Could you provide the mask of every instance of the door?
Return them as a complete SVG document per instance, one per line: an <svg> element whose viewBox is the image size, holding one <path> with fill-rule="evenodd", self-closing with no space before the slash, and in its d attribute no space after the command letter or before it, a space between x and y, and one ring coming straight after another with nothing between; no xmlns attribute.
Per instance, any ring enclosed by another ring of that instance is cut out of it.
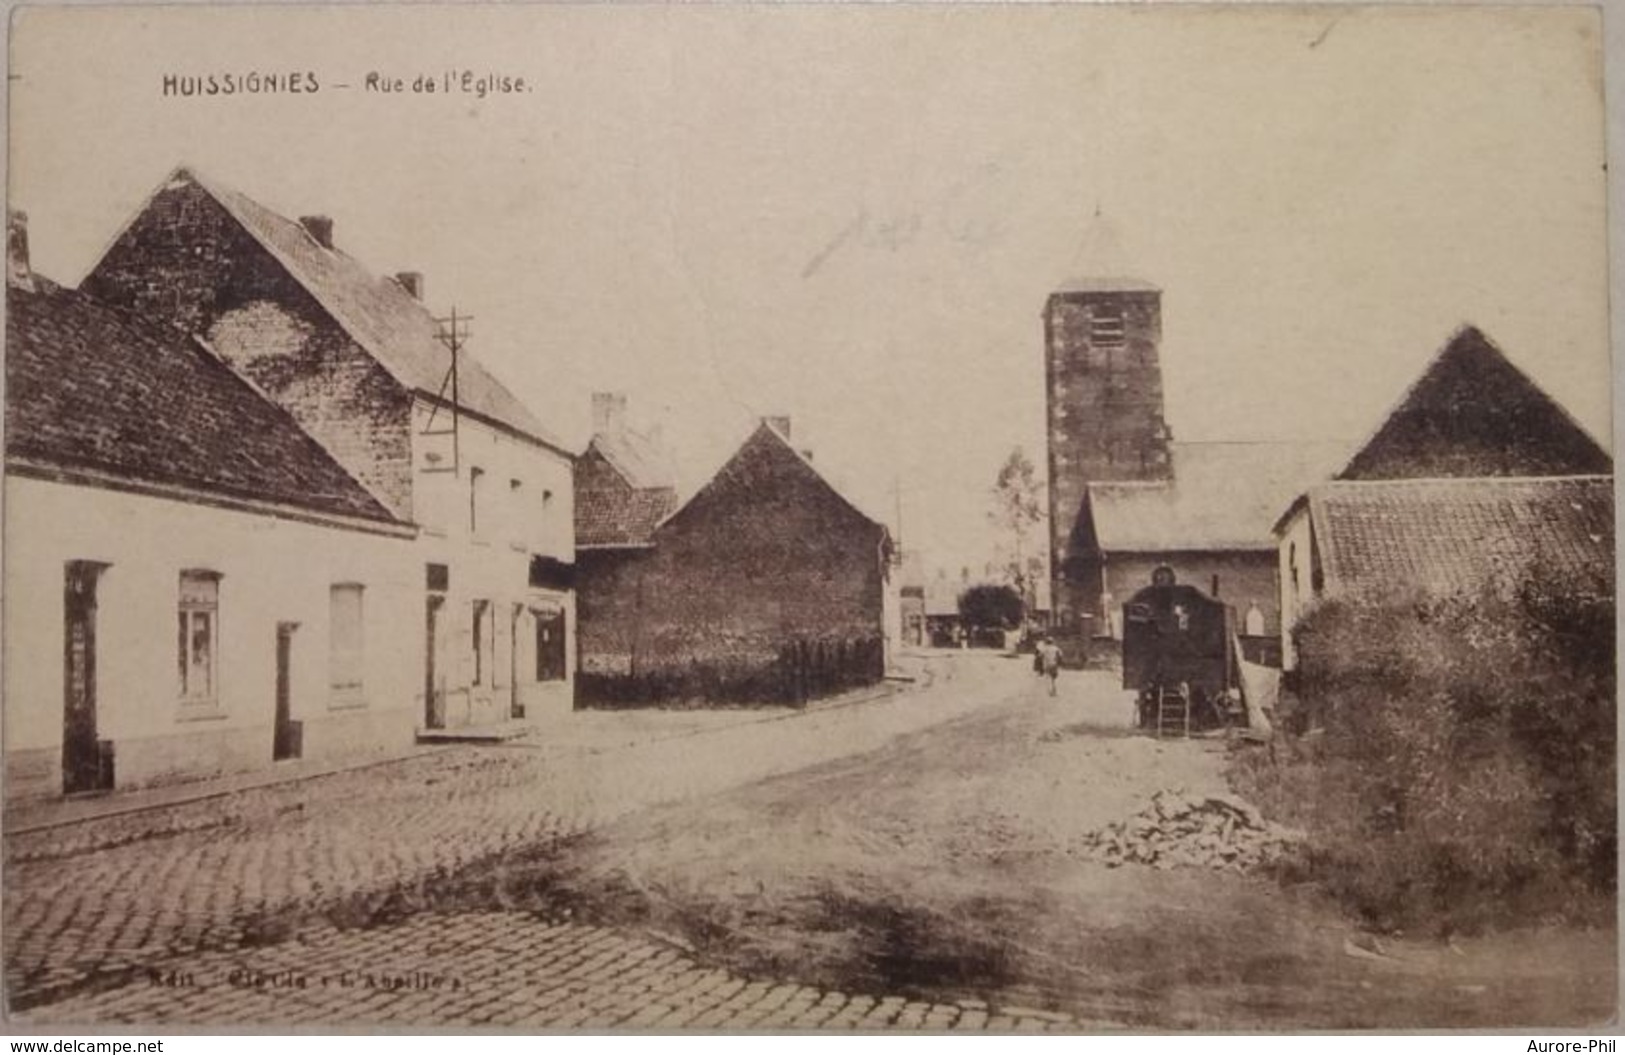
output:
<svg viewBox="0 0 1625 1055"><path fill-rule="evenodd" d="M562 610L550 612L545 611L535 612L536 637L536 681L553 681L564 680L566 676L565 655L565 616Z"/></svg>
<svg viewBox="0 0 1625 1055"><path fill-rule="evenodd" d="M439 635L438 631L440 614L445 602L444 596L432 594L427 597L426 609L425 670L424 694L425 698L425 728L430 729L441 729L445 727L445 700L438 667Z"/></svg>
<svg viewBox="0 0 1625 1055"><path fill-rule="evenodd" d="M65 568L65 656L63 762L64 792L68 794L111 789L113 782L111 744L104 746L98 737L97 716L97 652L96 633L97 587L100 574L108 565L99 562L71 561Z"/></svg>
<svg viewBox="0 0 1625 1055"><path fill-rule="evenodd" d="M302 756L302 723L291 719L291 643L298 623L280 622L276 628L276 663L275 708L273 743L273 760L296 759Z"/></svg>
<svg viewBox="0 0 1625 1055"><path fill-rule="evenodd" d="M524 606L516 604L512 606L510 619L509 674L510 708L510 719L520 719L526 716L520 693L519 680L520 624Z"/></svg>

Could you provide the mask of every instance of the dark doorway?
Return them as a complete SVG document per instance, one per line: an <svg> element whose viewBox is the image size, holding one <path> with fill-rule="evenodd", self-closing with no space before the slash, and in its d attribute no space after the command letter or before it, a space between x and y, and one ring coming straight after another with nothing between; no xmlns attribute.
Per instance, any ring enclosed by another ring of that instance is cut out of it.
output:
<svg viewBox="0 0 1625 1055"><path fill-rule="evenodd" d="M437 661L439 636L438 629L440 613L445 603L444 596L432 594L427 597L426 609L425 664L425 728L430 729L441 729L445 727L445 702L444 693L440 686Z"/></svg>
<svg viewBox="0 0 1625 1055"><path fill-rule="evenodd" d="M510 719L521 719L526 715L521 696L519 682L519 655L520 637L519 628L525 606L516 604L512 606L510 619L509 650L510 668L509 672L510 702Z"/></svg>
<svg viewBox="0 0 1625 1055"><path fill-rule="evenodd" d="M111 790L114 783L112 744L98 739L97 714L97 649L96 634L97 588L100 576L108 564L90 561L70 561L65 566L65 652L63 768L65 794Z"/></svg>
<svg viewBox="0 0 1625 1055"><path fill-rule="evenodd" d="M273 760L296 759L302 756L302 723L291 719L291 648L293 635L299 624L292 622L278 622L276 629L276 663L275 714L273 742Z"/></svg>
<svg viewBox="0 0 1625 1055"><path fill-rule="evenodd" d="M535 613L536 638L536 681L551 681L564 680L566 676L566 662L565 615L562 610L552 612L539 611Z"/></svg>

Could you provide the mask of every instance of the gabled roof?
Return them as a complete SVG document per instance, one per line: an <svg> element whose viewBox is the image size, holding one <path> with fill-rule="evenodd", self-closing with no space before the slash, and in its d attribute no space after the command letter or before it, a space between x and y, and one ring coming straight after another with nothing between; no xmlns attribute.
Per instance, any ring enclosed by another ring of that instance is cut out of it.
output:
<svg viewBox="0 0 1625 1055"><path fill-rule="evenodd" d="M1336 475L1338 479L1380 479L1597 474L1612 472L1611 458L1566 411L1522 372L1478 329L1467 325L1458 330L1411 385L1371 436Z"/></svg>
<svg viewBox="0 0 1625 1055"><path fill-rule="evenodd" d="M925 612L928 616L959 616L958 597L968 587L964 583L949 578L944 574L940 574L927 583L924 590Z"/></svg>
<svg viewBox="0 0 1625 1055"><path fill-rule="evenodd" d="M322 247L298 221L290 220L237 191L201 177L196 171L183 167L173 173L163 189L193 184L215 200L306 289L329 315L403 386L433 398L441 392L451 362L448 350L436 339L434 318L426 308L394 279L377 277L340 249ZM541 425L534 415L473 357L465 352L458 357L458 397L462 408L562 453L571 453Z"/></svg>
<svg viewBox="0 0 1625 1055"><path fill-rule="evenodd" d="M669 485L642 486L635 482L640 477L629 474L621 468L621 460L609 454L610 447L624 453L625 446L606 442L601 435L591 442L576 467L575 520L576 545L578 549L638 547L649 546L654 529L678 506L675 488Z"/></svg>
<svg viewBox="0 0 1625 1055"><path fill-rule="evenodd" d="M1191 551L1273 550L1276 545L1271 528L1282 509L1309 484L1326 478L1347 448L1346 443L1310 442L1179 442L1171 443L1172 480L1159 482L1091 483L1072 538L1107 553L1141 553Z"/></svg>
<svg viewBox="0 0 1625 1055"><path fill-rule="evenodd" d="M5 429L8 469L61 470L118 483L141 484L399 526L399 522L284 412L195 341L35 276L32 289L14 285L8 290Z"/></svg>
<svg viewBox="0 0 1625 1055"><path fill-rule="evenodd" d="M889 540L889 530L883 522L871 516L838 489L817 469L809 458L791 444L788 439L769 423L764 420L713 476L710 480L663 520L656 530L662 529L721 488L729 477L737 472L752 452L765 449L781 456L787 455L809 477L835 497L853 513L881 530Z"/></svg>
<svg viewBox="0 0 1625 1055"><path fill-rule="evenodd" d="M1603 584L1613 589L1614 509L1612 476L1481 478L1382 481L1332 481L1311 489L1297 508L1307 504L1321 557L1326 593L1342 595L1418 589L1434 595L1462 594L1497 586L1515 585L1532 573L1545 577L1561 590L1566 584Z"/></svg>
<svg viewBox="0 0 1625 1055"><path fill-rule="evenodd" d="M589 445L589 449L595 449L632 488L670 488L675 486L674 474L665 454L653 439L630 428L622 427L614 432L596 434Z"/></svg>

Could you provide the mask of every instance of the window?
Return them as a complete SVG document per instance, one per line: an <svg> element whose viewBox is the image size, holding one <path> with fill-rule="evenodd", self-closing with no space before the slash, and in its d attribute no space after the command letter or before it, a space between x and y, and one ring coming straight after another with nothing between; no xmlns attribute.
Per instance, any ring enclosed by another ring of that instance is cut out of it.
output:
<svg viewBox="0 0 1625 1055"><path fill-rule="evenodd" d="M524 540L524 528L528 517L524 502L524 482L516 477L509 480L510 498L508 509L508 525L509 541L517 548L521 548Z"/></svg>
<svg viewBox="0 0 1625 1055"><path fill-rule="evenodd" d="M338 699L358 700L364 693L364 589L359 583L334 584L330 589L330 641L329 664L330 685L333 696Z"/></svg>
<svg viewBox="0 0 1625 1055"><path fill-rule="evenodd" d="M1124 314L1121 304L1096 304L1091 308L1090 319L1090 343L1097 348L1108 348L1121 347L1125 344L1126 334Z"/></svg>
<svg viewBox="0 0 1625 1055"><path fill-rule="evenodd" d="M483 684L485 673L486 625L490 604L485 600L473 601L472 617L473 684L478 685Z"/></svg>
<svg viewBox="0 0 1625 1055"><path fill-rule="evenodd" d="M181 572L179 581L178 668L180 695L184 703L205 704L217 701L219 625L218 597L220 574L210 571L190 570Z"/></svg>
<svg viewBox="0 0 1625 1055"><path fill-rule="evenodd" d="M480 493L484 475L484 471L478 467L470 467L469 528L471 535L477 535L480 528Z"/></svg>

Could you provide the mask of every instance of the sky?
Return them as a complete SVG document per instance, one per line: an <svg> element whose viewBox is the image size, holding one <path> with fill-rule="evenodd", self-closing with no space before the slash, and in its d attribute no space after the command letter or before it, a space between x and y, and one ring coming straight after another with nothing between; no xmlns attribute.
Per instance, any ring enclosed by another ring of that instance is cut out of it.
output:
<svg viewBox="0 0 1625 1055"><path fill-rule="evenodd" d="M28 213L34 267L74 284L168 172L183 162L287 215L331 215L338 245L377 272L423 271L429 307L476 316L471 351L570 444L586 445L592 391L626 392L634 422L660 426L685 488L703 483L762 416L785 414L821 469L935 567L978 566L991 555L989 493L1000 464L1017 445L1043 465L1042 306L1052 287L1079 275L1130 274L1162 287L1167 415L1176 439L1361 439L1460 324L1477 324L1604 443L1610 444L1602 81L1597 13L1582 9L1262 9L855 6L408 6L360 8L63 8L20 11L12 40L9 202ZM165 97L164 76L313 72L316 93ZM519 93L411 92L412 81L453 70L526 79ZM406 92L367 91L368 73L405 81Z"/></svg>

